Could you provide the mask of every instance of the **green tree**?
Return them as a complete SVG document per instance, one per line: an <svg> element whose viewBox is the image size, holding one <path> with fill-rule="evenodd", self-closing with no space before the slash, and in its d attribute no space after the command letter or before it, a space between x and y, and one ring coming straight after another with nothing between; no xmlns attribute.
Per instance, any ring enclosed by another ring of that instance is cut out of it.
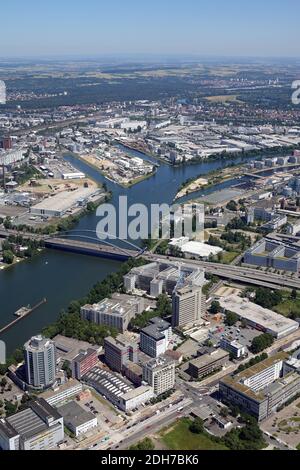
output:
<svg viewBox="0 0 300 470"><path fill-rule="evenodd" d="M272 335L270 334L263 334L253 339L251 346L251 351L255 354L263 351L269 347L274 343L274 339Z"/></svg>
<svg viewBox="0 0 300 470"><path fill-rule="evenodd" d="M66 373L68 379L70 379L72 376L72 370L71 370L69 361L64 361L62 368Z"/></svg>
<svg viewBox="0 0 300 470"><path fill-rule="evenodd" d="M154 450L155 448L154 444L150 438L145 438L145 439L130 447L129 450L141 451L144 450Z"/></svg>
<svg viewBox="0 0 300 470"><path fill-rule="evenodd" d="M221 312L222 309L220 303L217 301L213 301L211 305L210 310L209 310L211 314L215 315Z"/></svg>
<svg viewBox="0 0 300 470"><path fill-rule="evenodd" d="M229 311L226 311L225 318L225 324L228 326L233 326L237 323L239 319L238 315L233 312Z"/></svg>
<svg viewBox="0 0 300 470"><path fill-rule="evenodd" d="M298 299L297 298L297 290L295 289L293 289L291 294L291 298L294 300Z"/></svg>
<svg viewBox="0 0 300 470"><path fill-rule="evenodd" d="M3 262L10 265L13 263L14 259L14 255L12 251L10 250L5 250L3 253Z"/></svg>
<svg viewBox="0 0 300 470"><path fill-rule="evenodd" d="M4 388L7 384L7 379L4 377L1 379L0 386Z"/></svg>
<svg viewBox="0 0 300 470"><path fill-rule="evenodd" d="M204 430L204 423L202 419L198 417L191 423L191 424L189 428L192 433L197 434L202 434Z"/></svg>
<svg viewBox="0 0 300 470"><path fill-rule="evenodd" d="M235 212L238 210L238 204L234 201L233 200L229 202L226 207L229 210Z"/></svg>

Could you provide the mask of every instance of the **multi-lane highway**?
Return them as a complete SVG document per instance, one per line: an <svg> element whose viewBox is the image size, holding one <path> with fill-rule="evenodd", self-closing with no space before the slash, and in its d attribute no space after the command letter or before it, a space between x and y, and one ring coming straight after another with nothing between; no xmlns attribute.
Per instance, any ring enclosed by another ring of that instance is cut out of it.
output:
<svg viewBox="0 0 300 470"><path fill-rule="evenodd" d="M245 284L250 284L262 287L268 287L273 289L292 288L300 289L300 280L296 275L288 274L279 274L262 271L258 269L213 263L195 260L188 260L181 258L169 257L148 253L144 253L143 256L150 261L166 261L183 263L205 269L206 272L218 276L222 278L241 282Z"/></svg>

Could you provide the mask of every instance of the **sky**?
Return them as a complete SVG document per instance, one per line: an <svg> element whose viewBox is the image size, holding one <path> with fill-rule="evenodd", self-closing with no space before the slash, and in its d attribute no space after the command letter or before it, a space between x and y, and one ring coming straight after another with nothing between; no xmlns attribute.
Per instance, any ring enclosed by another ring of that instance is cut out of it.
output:
<svg viewBox="0 0 300 470"><path fill-rule="evenodd" d="M183 55L242 57L300 57L300 4L299 0L104 0L9 0L0 4L0 57L9 57L38 56L42 57L74 55L81 56L130 54L153 55Z"/></svg>

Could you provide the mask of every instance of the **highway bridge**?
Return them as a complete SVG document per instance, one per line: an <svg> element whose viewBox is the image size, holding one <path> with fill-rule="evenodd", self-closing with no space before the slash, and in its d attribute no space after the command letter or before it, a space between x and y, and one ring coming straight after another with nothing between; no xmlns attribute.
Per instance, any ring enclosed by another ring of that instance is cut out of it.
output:
<svg viewBox="0 0 300 470"><path fill-rule="evenodd" d="M49 249L54 249L56 250L74 253L92 256L121 261L125 261L131 258L135 258L139 256L141 252L137 250L125 249L115 246L77 240L60 238L50 238L45 240L45 247Z"/></svg>
<svg viewBox="0 0 300 470"><path fill-rule="evenodd" d="M11 235L21 235L25 238L29 238L44 241L45 248L86 255L121 261L125 261L131 258L142 256L149 261L167 261L184 263L197 266L206 270L206 272L217 276L221 278L246 284L275 289L287 288L300 290L300 278L295 275L288 274L278 274L267 272L252 268L230 265L226 265L194 260L190 260L153 254L132 245L129 249L120 247L114 244L93 239L91 242L87 241L90 238L86 235L76 235L76 231L70 233L66 235L52 237L34 234L25 233L8 230L0 230L0 238L7 238ZM78 241L75 237L84 239Z"/></svg>
<svg viewBox="0 0 300 470"><path fill-rule="evenodd" d="M144 253L142 256L150 261L168 261L184 263L199 267L205 269L206 272L217 276L221 278L261 287L267 287L273 289L291 288L291 290L295 288L300 290L300 279L294 275L294 277L289 274L278 274L261 271L256 269L230 265L226 265L194 260L189 260L181 258L167 257L148 253Z"/></svg>
<svg viewBox="0 0 300 470"><path fill-rule="evenodd" d="M0 230L0 238L9 238L9 236L21 236L25 239L29 239L43 242L46 248L51 249L68 252L122 261L137 257L143 253L143 250L139 249L131 244L129 249L120 247L114 244L104 241L100 241L94 237L89 237L87 233L91 231L79 231L83 235L78 235L76 230L69 233L57 234L53 236L20 232L13 230Z"/></svg>

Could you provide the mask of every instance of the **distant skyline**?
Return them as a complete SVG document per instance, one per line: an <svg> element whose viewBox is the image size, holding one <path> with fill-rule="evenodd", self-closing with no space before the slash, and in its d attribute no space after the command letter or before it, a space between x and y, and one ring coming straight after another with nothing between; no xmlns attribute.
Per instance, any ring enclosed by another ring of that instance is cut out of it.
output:
<svg viewBox="0 0 300 470"><path fill-rule="evenodd" d="M49 2L34 0L12 0L1 5L0 50L0 57L26 57L122 55L157 55L237 57L300 57L300 30L299 26L300 8L300 0L269 0L265 1L225 0L152 0L148 2L141 0L113 0L109 2L100 0L53 0Z"/></svg>

